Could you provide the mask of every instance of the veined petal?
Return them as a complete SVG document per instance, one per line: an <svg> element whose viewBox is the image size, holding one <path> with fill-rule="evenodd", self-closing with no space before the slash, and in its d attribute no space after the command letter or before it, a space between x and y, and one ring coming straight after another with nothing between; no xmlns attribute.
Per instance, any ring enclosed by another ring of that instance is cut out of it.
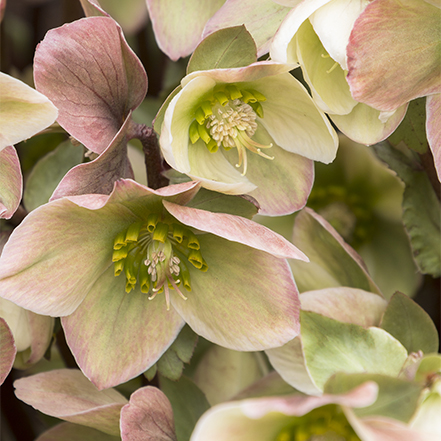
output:
<svg viewBox="0 0 441 441"><path fill-rule="evenodd" d="M177 219L184 224L205 232L211 233L215 235L226 239L230 241L237 242L282 258L293 258L308 261L308 258L298 249L280 235L265 227L246 218L222 213L216 213L189 207L179 205L164 201L163 203L166 209Z"/></svg>
<svg viewBox="0 0 441 441"><path fill-rule="evenodd" d="M97 279L111 264L112 245L115 235L137 219L131 211L120 205L112 204L96 210L87 210L64 198L44 205L31 212L13 232L3 250L0 260L0 295L27 309L40 314L58 316L71 314L83 300Z"/></svg>
<svg viewBox="0 0 441 441"><path fill-rule="evenodd" d="M56 441L60 440L67 441L121 441L121 436L113 436L92 428L71 423L66 422L57 425L46 431L37 438L36 441Z"/></svg>
<svg viewBox="0 0 441 441"><path fill-rule="evenodd" d="M298 318L299 310L297 290L289 268L285 260L276 258L268 254L206 233L198 237L209 269L204 273L190 267L192 291L188 293L186 301L171 290L171 302L173 306L196 333L217 344L232 349L246 351L253 351L282 345L297 335L299 328Z"/></svg>
<svg viewBox="0 0 441 441"><path fill-rule="evenodd" d="M436 94L427 97L426 108L426 131L429 144L434 160L435 167L437 172L438 178L441 182L441 94Z"/></svg>
<svg viewBox="0 0 441 441"><path fill-rule="evenodd" d="M22 195L22 174L19 159L16 151L13 146L8 146L2 150L0 147L0 218L10 219L19 206Z"/></svg>
<svg viewBox="0 0 441 441"><path fill-rule="evenodd" d="M111 267L97 279L84 300L74 313L61 319L67 342L84 374L101 390L127 381L143 372L153 365L172 343L183 326L185 321L172 309L167 310L164 297L158 294L152 301L137 288L129 293L125 293L125 278L115 277L113 267Z"/></svg>
<svg viewBox="0 0 441 441"><path fill-rule="evenodd" d="M2 128L0 136L0 151L7 147L29 138L47 127L53 123L57 117L58 112L55 106L50 102L48 98L19 80L0 72L0 118L2 122Z"/></svg>
<svg viewBox="0 0 441 441"><path fill-rule="evenodd" d="M310 17L310 21L317 35L331 58L339 63L343 70L347 70L346 53L346 47L348 43L350 34L355 21L369 2L366 0L334 0L324 5L314 12Z"/></svg>
<svg viewBox="0 0 441 441"><path fill-rule="evenodd" d="M359 101L384 111L394 110L411 100L423 96L441 92L441 8L420 0L403 0L399 2L392 0L381 0L370 3L356 21L348 44L347 51L349 72L347 77L353 97Z"/></svg>
<svg viewBox="0 0 441 441"><path fill-rule="evenodd" d="M6 322L3 318L0 318L0 385L2 384L8 375L13 365L17 350L15 345L13 336L11 331Z"/></svg>

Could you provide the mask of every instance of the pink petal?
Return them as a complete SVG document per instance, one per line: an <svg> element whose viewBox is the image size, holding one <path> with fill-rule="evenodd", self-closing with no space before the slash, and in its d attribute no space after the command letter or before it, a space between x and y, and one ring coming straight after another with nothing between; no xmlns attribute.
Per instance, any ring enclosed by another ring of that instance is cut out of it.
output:
<svg viewBox="0 0 441 441"><path fill-rule="evenodd" d="M0 151L0 219L3 218L7 219L11 218L19 206L22 195L22 174L19 159L16 151L13 146L8 146Z"/></svg>
<svg viewBox="0 0 441 441"><path fill-rule="evenodd" d="M353 97L357 100L384 111L394 110L410 100L423 96L441 92L441 61L440 52L441 8L419 0L377 0L370 3L356 21L347 48L348 66L349 72L347 77Z"/></svg>
<svg viewBox="0 0 441 441"><path fill-rule="evenodd" d="M95 429L71 423L61 423L44 432L34 441L61 441L59 440L68 441L119 441L122 439L118 436L109 435Z"/></svg>
<svg viewBox="0 0 441 441"><path fill-rule="evenodd" d="M267 228L248 219L242 217L220 213L214 213L199 209L182 206L165 201L163 203L166 209L176 218L185 225L222 237L228 240L240 243L271 254L278 257L299 259L308 262L308 258L298 249L280 235Z"/></svg>
<svg viewBox="0 0 441 441"><path fill-rule="evenodd" d="M98 391L94 385L87 380L79 370L60 369L62 370L53 370L17 380L14 383L16 396L21 400L32 406L36 409L48 415L86 426L95 428L111 435L119 435L119 415L121 409L127 401L120 393L115 390Z"/></svg>
<svg viewBox="0 0 441 441"><path fill-rule="evenodd" d="M74 137L95 153L102 153L115 136L131 110L135 109L145 97L147 86L147 78L141 63L125 41L120 28L113 19L105 17L89 17L49 31L37 48L34 64L34 75L37 89L47 95L59 110L58 122Z"/></svg>
<svg viewBox="0 0 441 441"><path fill-rule="evenodd" d="M123 407L121 411L121 433L122 441L176 441L172 408L170 403L165 394L158 389L150 386L148 386L137 390L131 395L130 402Z"/></svg>
<svg viewBox="0 0 441 441"><path fill-rule="evenodd" d="M437 172L438 178L441 182L441 94L436 94L427 97L426 108L426 127L427 137L434 160L435 168Z"/></svg>
<svg viewBox="0 0 441 441"><path fill-rule="evenodd" d="M0 385L3 383L12 368L15 358L17 352L12 333L4 319L0 317Z"/></svg>

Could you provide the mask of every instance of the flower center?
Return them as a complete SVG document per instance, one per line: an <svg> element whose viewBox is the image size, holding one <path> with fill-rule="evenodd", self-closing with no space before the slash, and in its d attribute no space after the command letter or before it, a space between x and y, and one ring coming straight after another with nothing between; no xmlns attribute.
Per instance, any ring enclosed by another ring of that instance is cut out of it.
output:
<svg viewBox="0 0 441 441"><path fill-rule="evenodd" d="M300 418L295 418L295 422L281 431L274 440L276 441L360 441L360 439L353 430L340 408L334 405L327 405L320 408L315 409Z"/></svg>
<svg viewBox="0 0 441 441"><path fill-rule="evenodd" d="M247 150L257 154L262 157L272 160L274 158L263 153L261 149L271 148L273 144L265 145L258 143L252 139L257 129L256 116L263 118L263 108L259 101L266 101L265 97L256 90L240 90L237 86L230 84L223 90L215 91L195 110L195 119L190 126L189 131L190 140L193 144L200 138L205 142L206 146L211 153L216 152L220 146L227 150L235 147L238 151L238 162L235 167L243 167L242 175L246 175L247 167Z"/></svg>
<svg viewBox="0 0 441 441"><path fill-rule="evenodd" d="M190 274L186 262L190 262L195 267L203 272L207 271L208 267L201 254L199 241L192 231L180 224L161 222L157 214L151 214L145 223L141 222L134 223L117 235L114 240L112 260L114 264L114 275L119 276L123 271L126 277L126 292L129 293L139 283L141 292L149 294L149 300L154 299L158 293L165 292L167 311L170 307L170 297L169 290L173 288L184 300L188 299L179 288L182 284L187 291L191 291Z"/></svg>

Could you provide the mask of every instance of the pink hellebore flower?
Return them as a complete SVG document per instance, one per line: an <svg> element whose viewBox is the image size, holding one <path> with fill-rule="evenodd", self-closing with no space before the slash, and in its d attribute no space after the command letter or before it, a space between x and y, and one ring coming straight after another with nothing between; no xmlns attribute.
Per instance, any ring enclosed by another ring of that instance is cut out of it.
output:
<svg viewBox="0 0 441 441"><path fill-rule="evenodd" d="M308 259L297 248L272 231L245 218L185 206L199 190L199 184L192 182L166 187L155 191L130 180L118 180L111 195L87 195L62 198L41 206L29 214L11 236L0 259L0 295L34 312L54 316L60 316L68 344L85 375L101 389L125 382L151 367L172 343L186 322L200 335L220 345L238 350L260 350L284 344L297 335L299 310L297 290L286 258Z"/></svg>
<svg viewBox="0 0 441 441"><path fill-rule="evenodd" d="M18 207L22 194L22 175L18 155L13 145L31 137L53 123L57 116L57 110L48 98L25 84L19 80L0 72L0 118L1 122L0 131L0 218L10 219Z"/></svg>
<svg viewBox="0 0 441 441"><path fill-rule="evenodd" d="M388 137L398 126L405 114L406 104L392 112L382 112L357 101L351 95L346 77L348 69L346 49L353 24L368 3L368 0L304 0L300 2L292 0L293 7L274 36L270 52L272 59L279 62L298 63L309 86L314 100L321 109L328 114L337 127L347 136L357 142L364 144L374 144Z"/></svg>
<svg viewBox="0 0 441 441"><path fill-rule="evenodd" d="M427 112L426 128L428 141L433 154L439 179L441 179L441 6L440 0L403 0L399 2L391 0L377 0L368 5L355 22L347 49L349 72L347 78L354 98L382 111L393 111L409 101L419 97L427 96L426 108Z"/></svg>
<svg viewBox="0 0 441 441"><path fill-rule="evenodd" d="M175 169L202 183L208 189L230 194L249 194L258 200L263 214L276 215L291 213L303 207L309 194L313 180L313 160L329 163L335 158L338 141L337 136L326 117L316 106L305 89L289 72L293 66L269 61L254 63L246 67L218 69L192 72L181 81L182 88L171 100L167 107L161 127L160 145L166 161Z"/></svg>

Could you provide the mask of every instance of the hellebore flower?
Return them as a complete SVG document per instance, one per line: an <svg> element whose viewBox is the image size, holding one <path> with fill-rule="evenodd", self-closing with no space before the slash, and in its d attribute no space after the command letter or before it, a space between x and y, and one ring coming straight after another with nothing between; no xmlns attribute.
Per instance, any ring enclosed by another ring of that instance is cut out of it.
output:
<svg viewBox="0 0 441 441"><path fill-rule="evenodd" d="M128 441L136 439L163 441L176 441L172 409L167 397L158 389L150 386L140 388L131 395L129 401L115 389L108 389L100 391L77 370L62 369L42 373L14 381L15 393L18 398L38 410L48 415L62 419L69 422L60 424L42 434L37 440L64 439L62 440L80 439L86 441L108 441L119 440Z"/></svg>
<svg viewBox="0 0 441 441"><path fill-rule="evenodd" d="M111 17L92 17L79 20L48 31L44 39L37 47L34 63L34 75L36 87L51 99L59 110L58 123L71 135L91 151L99 155L95 160L72 168L59 184L52 197L54 199L67 195L90 194L110 194L117 179L134 176L127 155L127 143L134 135L135 125L131 119L131 112L138 107L144 98L147 90L147 78L142 64L128 45L119 26Z"/></svg>
<svg viewBox="0 0 441 441"><path fill-rule="evenodd" d="M51 102L45 96L18 80L0 72L0 116L1 120L0 137L0 218L10 219L18 207L22 194L22 177L20 165L17 153L13 145L31 137L53 123L57 116L57 110Z"/></svg>
<svg viewBox="0 0 441 441"><path fill-rule="evenodd" d="M124 382L146 370L155 363L175 339L186 321L196 333L220 345L239 350L260 350L284 344L298 333L298 300L296 287L288 264L283 258L307 259L298 249L275 233L245 218L182 206L190 201L199 189L199 183L192 182L166 187L155 191L129 180L118 180L111 195L85 195L58 199L33 210L12 234L0 259L0 295L35 312L53 316L60 316L68 344L85 375L101 389Z"/></svg>
<svg viewBox="0 0 441 441"><path fill-rule="evenodd" d="M305 79L310 87L313 98L319 107L326 112L341 131L354 141L364 144L374 144L388 137L396 128L404 116L407 106L403 106L393 112L383 112L356 101L351 95L346 78L348 68L347 63L346 48L354 21L368 4L368 0L305 0L291 10L275 35L270 50L271 58L276 61L300 64Z"/></svg>
<svg viewBox="0 0 441 441"><path fill-rule="evenodd" d="M291 213L303 207L313 182L313 160L329 163L335 158L338 138L324 114L318 109L302 85L288 73L292 65L269 62L257 62L245 67L218 69L192 72L181 81L182 88L171 100L166 109L161 127L160 144L164 157L171 167L201 182L205 188L228 194L249 194L258 200L263 214L277 215Z"/></svg>
<svg viewBox="0 0 441 441"><path fill-rule="evenodd" d="M439 179L441 180L441 34L441 5L439 1L405 0L398 2L390 0L378 0L368 5L355 22L347 48L349 73L347 77L351 92L355 99L382 111L389 112L416 98L427 96L426 109L427 114L426 127L428 141L433 154Z"/></svg>

